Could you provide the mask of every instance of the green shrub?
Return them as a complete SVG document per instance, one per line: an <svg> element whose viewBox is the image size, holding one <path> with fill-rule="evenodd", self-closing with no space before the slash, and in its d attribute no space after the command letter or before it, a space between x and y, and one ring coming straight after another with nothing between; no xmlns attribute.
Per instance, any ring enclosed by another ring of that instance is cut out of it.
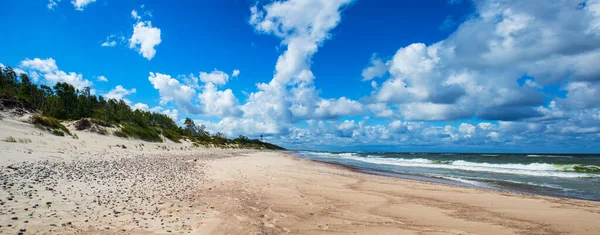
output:
<svg viewBox="0 0 600 235"><path fill-rule="evenodd" d="M101 134L102 135L107 135L108 133L108 131L104 128L98 128L97 133Z"/></svg>
<svg viewBox="0 0 600 235"><path fill-rule="evenodd" d="M118 137L124 138L128 138L128 135L124 132L120 130L118 130L114 132L114 135Z"/></svg>
<svg viewBox="0 0 600 235"><path fill-rule="evenodd" d="M19 138L18 141L20 143L31 143L32 141L31 139L25 138Z"/></svg>
<svg viewBox="0 0 600 235"><path fill-rule="evenodd" d="M50 117L46 117L39 114L34 114L31 118L32 123L37 126L40 125L38 126L46 127L47 130L52 129L53 134L58 128L62 132L69 133L67 134L71 135L70 131L63 125L62 125L58 119ZM64 136L64 133L61 135Z"/></svg>
<svg viewBox="0 0 600 235"><path fill-rule="evenodd" d="M5 139L5 143L6 142L16 143L18 141L13 137L8 137Z"/></svg>
<svg viewBox="0 0 600 235"><path fill-rule="evenodd" d="M172 130L163 130L162 133L162 135L166 137L168 139L176 143L181 143L180 139L183 137L178 133Z"/></svg>
<svg viewBox="0 0 600 235"><path fill-rule="evenodd" d="M126 135L133 138L151 142L162 142L162 139L156 129L155 129L151 127L142 127L131 125L124 125L121 129Z"/></svg>
<svg viewBox="0 0 600 235"><path fill-rule="evenodd" d="M53 129L51 133L54 135L59 136L63 136L65 135L64 132L58 129Z"/></svg>

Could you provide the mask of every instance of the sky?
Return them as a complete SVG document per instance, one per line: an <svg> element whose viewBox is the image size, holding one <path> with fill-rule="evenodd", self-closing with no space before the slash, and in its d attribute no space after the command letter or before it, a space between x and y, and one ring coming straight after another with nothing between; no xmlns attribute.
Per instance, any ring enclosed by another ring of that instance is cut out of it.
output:
<svg viewBox="0 0 600 235"><path fill-rule="evenodd" d="M164 113L180 123L188 116L211 132L221 132L232 138L241 134L254 138L264 135L265 140L292 149L345 151L514 152L599 153L600 146L600 0L521 1L515 0L436 0L414 1L374 0L301 0L267 1L245 0L167 1L130 0L0 0L2 31L0 42L0 66L11 66L19 72L26 73L37 83L52 85L58 82L67 82L80 89L89 86L96 95L125 100L132 108Z"/></svg>

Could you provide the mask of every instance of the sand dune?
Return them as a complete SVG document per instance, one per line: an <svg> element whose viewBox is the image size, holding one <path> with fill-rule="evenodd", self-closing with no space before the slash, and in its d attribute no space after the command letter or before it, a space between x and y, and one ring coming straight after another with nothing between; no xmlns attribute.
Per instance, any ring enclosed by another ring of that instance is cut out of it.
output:
<svg viewBox="0 0 600 235"><path fill-rule="evenodd" d="M150 143L72 130L79 138L53 136L17 119L5 117L0 123L0 141L13 137L17 142L0 142L0 233L49 234L337 234L596 234L600 229L600 203L596 202L505 193L364 174L340 167L296 158L277 152L197 148L190 143Z"/></svg>

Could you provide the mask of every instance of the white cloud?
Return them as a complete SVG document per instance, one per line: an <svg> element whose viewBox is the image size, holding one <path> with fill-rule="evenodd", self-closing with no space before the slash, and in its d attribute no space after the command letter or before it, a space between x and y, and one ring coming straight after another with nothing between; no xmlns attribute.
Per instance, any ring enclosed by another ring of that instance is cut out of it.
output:
<svg viewBox="0 0 600 235"><path fill-rule="evenodd" d="M68 73L61 70L60 71L58 67L55 60L51 58L45 59L33 58L35 59L26 59L20 62L20 68L27 72L29 76L35 80L39 79L40 76L44 78L46 82L50 84L54 84L60 82L64 82L68 83L72 85L76 88L81 90L86 87L90 87L94 84L91 81L84 79L82 74L80 74L73 72Z"/></svg>
<svg viewBox="0 0 600 235"><path fill-rule="evenodd" d="M196 114L200 113L201 111L198 107L192 104L192 100L196 92L192 87L182 84L177 80L173 78L169 75L165 74L150 72L149 80L155 89L159 90L160 100L160 104L165 104L169 102L175 102L179 107L184 109L186 112Z"/></svg>
<svg viewBox="0 0 600 235"><path fill-rule="evenodd" d="M56 4L62 0L49 0L48 4L47 5L48 9L53 10L55 6L56 7L58 5Z"/></svg>
<svg viewBox="0 0 600 235"><path fill-rule="evenodd" d="M104 47L113 47L117 45L117 42L113 40L111 41L107 41L102 43L101 46Z"/></svg>
<svg viewBox="0 0 600 235"><path fill-rule="evenodd" d="M135 9L131 12L132 19L133 18L136 20L136 24L134 24L132 36L129 39L129 47L137 51L144 57L150 61L155 55L156 51L155 47L159 45L162 42L161 37L161 31L158 27L153 27L151 21L141 21L141 17ZM151 17L151 13L148 11L146 11L146 15ZM144 8L142 4L142 9Z"/></svg>
<svg viewBox="0 0 600 235"><path fill-rule="evenodd" d="M179 120L179 111L176 109L167 109L160 112L165 115L166 115L175 121Z"/></svg>
<svg viewBox="0 0 600 235"><path fill-rule="evenodd" d="M204 72L200 72L200 73L199 77L202 82L207 83L211 83L219 85L223 85L227 83L229 79L229 75L226 73L215 69L215 70L209 73ZM239 75L239 70L238 73Z"/></svg>
<svg viewBox="0 0 600 235"><path fill-rule="evenodd" d="M143 22L138 22L134 25L132 37L129 40L129 47L137 51L144 57L150 61L155 55L156 51L155 47L161 43L161 31L159 28L153 27L150 21Z"/></svg>
<svg viewBox="0 0 600 235"><path fill-rule="evenodd" d="M238 102L233 94L232 90L228 89L222 91L218 91L215 85L209 82L210 83L205 84L202 91L198 96L199 101L203 104L204 108L204 114L214 116L222 117L235 116L239 116L241 112L238 106Z"/></svg>
<svg viewBox="0 0 600 235"><path fill-rule="evenodd" d="M72 0L72 2L71 2L75 8L75 9L79 11L83 11L84 7L89 4L97 1L95 0Z"/></svg>
<svg viewBox="0 0 600 235"><path fill-rule="evenodd" d="M320 116L328 116L336 115L342 111L327 112L323 109L316 113L317 104L330 105L333 101L320 99L313 85L314 76L310 68L310 60L312 56L329 36L329 31L335 27L340 22L340 11L343 6L351 2L350 0L317 0L305 1L291 0L280 2L273 2L265 6L256 6L251 8L250 24L259 32L267 34L272 34L282 39L282 45L287 47L283 54L279 56L275 68L275 75L269 83L258 84L259 91L250 94L246 102L242 107L245 119L250 119L268 126L278 126L274 129L282 131L294 121Z"/></svg>
<svg viewBox="0 0 600 235"><path fill-rule="evenodd" d="M128 90L123 87L124 86L118 85L113 89L111 90L107 93L103 95L105 98L110 99L123 100L128 104L132 103L128 99L124 99L124 97L130 94L136 93L136 89L134 88Z"/></svg>
<svg viewBox="0 0 600 235"><path fill-rule="evenodd" d="M141 103L137 103L132 106L133 110L138 110L147 111L149 110L149 106L147 104Z"/></svg>
<svg viewBox="0 0 600 235"><path fill-rule="evenodd" d="M102 47L113 47L124 42L125 41L125 37L124 36L110 35L109 35L106 40L106 41L101 44Z"/></svg>
<svg viewBox="0 0 600 235"><path fill-rule="evenodd" d="M370 65L369 67L365 68L362 72L363 81L367 81L376 78L384 76L387 72L389 68L389 65L388 65L380 59L374 54L371 58Z"/></svg>
<svg viewBox="0 0 600 235"><path fill-rule="evenodd" d="M521 120L540 117L542 113L538 107L545 103L543 92L543 87L571 80L584 82L592 88L600 76L600 67L594 66L592 61L600 60L600 44L591 43L600 39L600 34L593 34L594 19L600 19L593 4L589 4L583 9L578 9L577 2L515 1L505 1L495 2L483 1L475 3L476 14L464 22L446 39L430 45L415 43L399 49L391 60L384 63L390 65L388 72L392 75L379 86L374 86L373 95L366 101L374 103L386 103L396 106L395 111L407 119L420 120L453 120L471 117L494 120ZM521 85L516 81L525 75L532 76ZM572 105L591 107L580 102ZM594 92L594 88L578 92ZM583 100L571 94L572 99Z"/></svg>
<svg viewBox="0 0 600 235"><path fill-rule="evenodd" d="M141 15L140 17L135 9L133 10L132 10L131 14L132 18L138 21L141 19Z"/></svg>
<svg viewBox="0 0 600 235"><path fill-rule="evenodd" d="M105 76L101 75L101 76L96 77L97 81L104 82L108 82L108 80Z"/></svg>
<svg viewBox="0 0 600 235"><path fill-rule="evenodd" d="M234 69L232 73L232 77L238 77L240 73L240 70L236 69Z"/></svg>
<svg viewBox="0 0 600 235"><path fill-rule="evenodd" d="M362 112L363 110L362 104L356 101L348 99L344 97L337 99L322 99L316 104L316 108L314 112L313 117L318 118L324 118L326 119L339 117L344 116L351 116L356 115Z"/></svg>

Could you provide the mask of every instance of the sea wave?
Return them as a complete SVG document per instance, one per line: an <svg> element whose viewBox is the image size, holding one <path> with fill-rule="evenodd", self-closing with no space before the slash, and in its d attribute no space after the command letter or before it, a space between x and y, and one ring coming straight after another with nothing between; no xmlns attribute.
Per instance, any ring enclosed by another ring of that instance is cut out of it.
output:
<svg viewBox="0 0 600 235"><path fill-rule="evenodd" d="M531 155L526 155L526 157L535 158L572 158L572 156L564 155L545 155L529 154Z"/></svg>
<svg viewBox="0 0 600 235"><path fill-rule="evenodd" d="M471 162L462 160L433 160L422 158L407 159L403 158L386 158L375 155L370 155L363 157L350 153L335 154L331 153L316 153L323 157L347 159L374 164L390 165L406 167L416 167L455 170L509 174L523 175L545 177L572 178L581 178L600 177L600 167L593 165L575 165L577 164L564 165L545 163L532 163L528 164L508 163L503 164Z"/></svg>

